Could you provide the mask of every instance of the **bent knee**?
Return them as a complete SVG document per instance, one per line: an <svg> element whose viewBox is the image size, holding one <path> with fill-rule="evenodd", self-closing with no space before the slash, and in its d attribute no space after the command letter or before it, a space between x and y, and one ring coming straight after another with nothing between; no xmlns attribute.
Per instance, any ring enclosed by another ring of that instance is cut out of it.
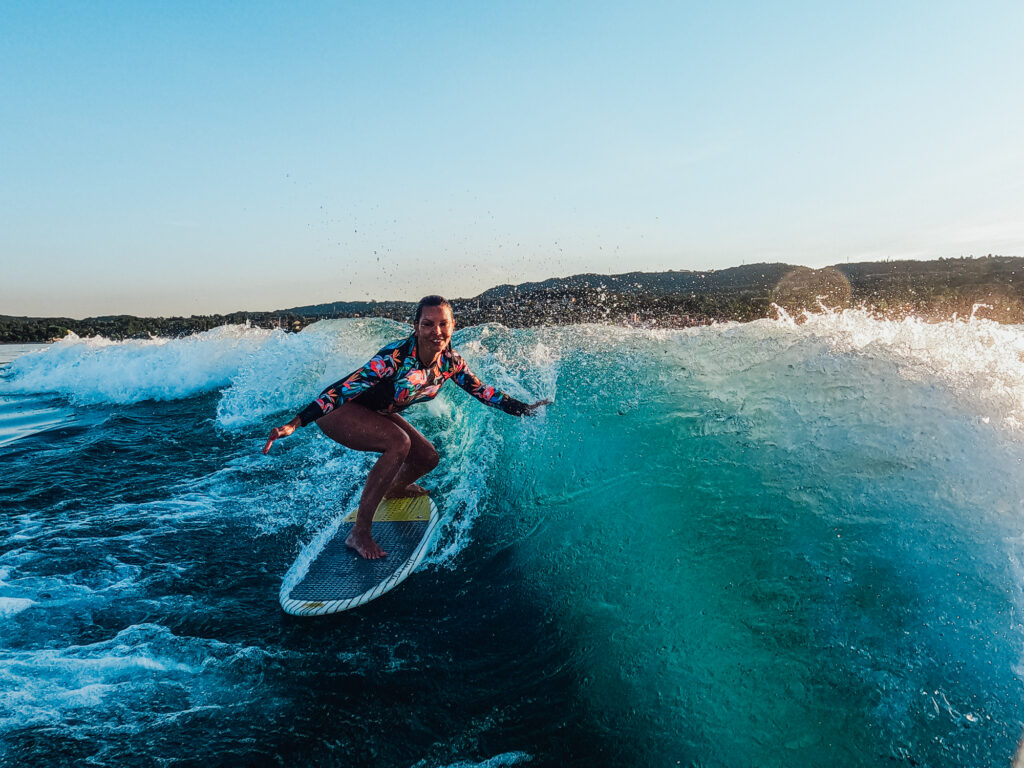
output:
<svg viewBox="0 0 1024 768"><path fill-rule="evenodd" d="M422 465L426 471L430 471L437 467L440 460L440 456L436 449L431 446L430 450L423 455L422 460Z"/></svg>
<svg viewBox="0 0 1024 768"><path fill-rule="evenodd" d="M386 451L395 453L400 455L404 458L409 454L412 444L410 438L404 431L396 429L393 433L388 436Z"/></svg>

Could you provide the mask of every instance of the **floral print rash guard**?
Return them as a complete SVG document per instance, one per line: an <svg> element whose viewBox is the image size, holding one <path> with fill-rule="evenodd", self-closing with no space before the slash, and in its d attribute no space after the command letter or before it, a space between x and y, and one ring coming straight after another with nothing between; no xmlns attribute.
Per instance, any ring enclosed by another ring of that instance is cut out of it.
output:
<svg viewBox="0 0 1024 768"><path fill-rule="evenodd" d="M302 426L309 424L348 401L353 401L380 413L396 413L416 403L433 399L445 381L450 379L481 402L513 415L521 415L527 412L528 405L493 387L485 386L469 369L461 356L449 347L442 352L436 364L431 367L424 366L418 358L415 335L407 339L387 345L362 367L327 388L299 414Z"/></svg>

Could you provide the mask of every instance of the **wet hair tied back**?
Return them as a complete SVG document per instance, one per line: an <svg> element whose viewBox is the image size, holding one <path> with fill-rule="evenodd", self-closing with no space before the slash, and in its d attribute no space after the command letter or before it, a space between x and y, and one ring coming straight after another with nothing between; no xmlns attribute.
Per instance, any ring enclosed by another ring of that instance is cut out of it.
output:
<svg viewBox="0 0 1024 768"><path fill-rule="evenodd" d="M443 297L439 295L429 295L422 298L416 307L414 319L414 325L417 325L421 317L424 308L434 306L447 307L449 311L453 311L450 303Z"/></svg>

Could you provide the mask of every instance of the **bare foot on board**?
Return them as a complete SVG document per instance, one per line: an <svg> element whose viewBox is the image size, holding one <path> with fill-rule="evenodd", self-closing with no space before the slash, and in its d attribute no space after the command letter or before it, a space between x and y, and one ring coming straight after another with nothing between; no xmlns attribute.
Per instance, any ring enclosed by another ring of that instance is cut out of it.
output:
<svg viewBox="0 0 1024 768"><path fill-rule="evenodd" d="M363 531L353 528L345 542L347 546L355 550L361 556L366 559L378 559L386 556L386 552L376 543L369 531Z"/></svg>
<svg viewBox="0 0 1024 768"><path fill-rule="evenodd" d="M421 486L415 483L411 483L401 489L391 489L385 494L385 498L389 499L400 498L405 498L428 495L428 491Z"/></svg>

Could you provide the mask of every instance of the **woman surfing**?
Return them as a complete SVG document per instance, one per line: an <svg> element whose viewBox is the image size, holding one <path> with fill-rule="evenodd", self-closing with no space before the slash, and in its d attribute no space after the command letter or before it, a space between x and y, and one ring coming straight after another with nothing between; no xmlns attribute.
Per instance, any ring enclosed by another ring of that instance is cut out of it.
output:
<svg viewBox="0 0 1024 768"><path fill-rule="evenodd" d="M413 335L385 346L361 368L326 388L319 397L287 423L272 429L262 452L267 455L275 440L291 435L295 430L316 420L324 434L347 448L382 454L370 471L359 504L356 521L345 543L366 559L376 559L387 555L370 534L373 516L382 499L427 494L415 481L436 467L440 459L434 446L398 413L412 404L433 399L448 378L485 404L515 416L531 415L551 400L526 404L495 388L483 385L450 344L455 325L451 304L441 296L433 295L422 298L416 308Z"/></svg>

